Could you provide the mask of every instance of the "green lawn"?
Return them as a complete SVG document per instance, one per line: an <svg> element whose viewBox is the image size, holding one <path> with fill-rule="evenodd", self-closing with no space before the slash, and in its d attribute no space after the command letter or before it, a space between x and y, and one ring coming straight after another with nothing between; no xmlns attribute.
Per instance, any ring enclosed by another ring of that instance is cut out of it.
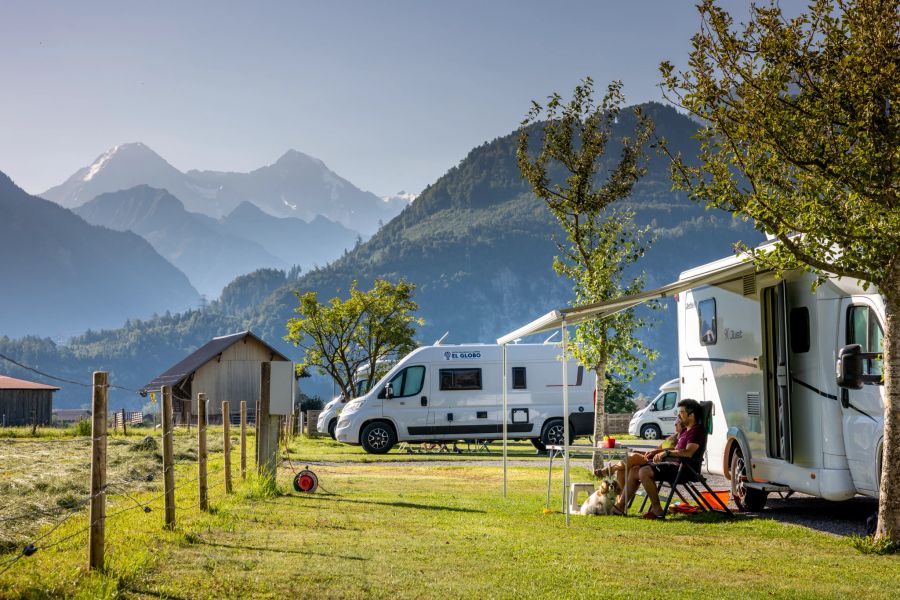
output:
<svg viewBox="0 0 900 600"><path fill-rule="evenodd" d="M730 521L693 516L650 522L634 517L573 517L569 528L560 513L543 514L547 470L543 461L510 469L509 497L502 497L502 471L495 465L410 464L406 455L392 453L374 463L357 448L297 438L290 454L297 469L310 462L329 462L315 468L324 490L306 496L290 490L291 468L287 465L278 472L281 495L266 498L251 481L238 486L234 495L225 496L217 474L210 477L212 512L203 515L196 508L196 485L188 484L177 491L179 526L172 532L162 530L162 500L152 501L153 513L127 509L107 522L107 572L90 574L84 569L87 553L86 515L74 516L42 541L49 545L77 532L76 536L20 560L0 577L0 597L248 598L253 597L394 598L805 597L810 598L895 597L900 556L862 555L845 539L763 519L740 518ZM136 506L128 497L112 498L109 514ZM179 483L195 477L193 465L179 465ZM159 494L150 489L130 494L143 503ZM221 469L221 454L212 456L211 470ZM578 468L573 480L588 480L587 471ZM559 480L556 476L553 507L559 505ZM191 439L181 432L178 443L189 446ZM0 555L0 565L15 556L15 552ZM456 459L440 454L423 458Z"/></svg>

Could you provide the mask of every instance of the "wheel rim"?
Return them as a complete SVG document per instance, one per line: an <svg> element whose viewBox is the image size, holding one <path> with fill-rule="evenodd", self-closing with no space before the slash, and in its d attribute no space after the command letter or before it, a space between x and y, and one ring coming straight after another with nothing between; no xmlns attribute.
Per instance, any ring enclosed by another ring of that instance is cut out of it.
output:
<svg viewBox="0 0 900 600"><path fill-rule="evenodd" d="M547 429L547 439L550 445L562 445L563 437L564 433L564 429L562 425L554 425Z"/></svg>
<svg viewBox="0 0 900 600"><path fill-rule="evenodd" d="M381 449L387 446L389 439L389 434L384 428L376 428L371 430L370 430L367 436L367 442L371 448Z"/></svg>
<svg viewBox="0 0 900 600"><path fill-rule="evenodd" d="M658 439L659 435L654 427L647 427L645 430L643 435L644 439L651 440Z"/></svg>
<svg viewBox="0 0 900 600"><path fill-rule="evenodd" d="M732 493L737 503L743 505L746 494L746 488L744 484L746 477L746 466L742 456L739 452L735 457L734 467L732 471Z"/></svg>

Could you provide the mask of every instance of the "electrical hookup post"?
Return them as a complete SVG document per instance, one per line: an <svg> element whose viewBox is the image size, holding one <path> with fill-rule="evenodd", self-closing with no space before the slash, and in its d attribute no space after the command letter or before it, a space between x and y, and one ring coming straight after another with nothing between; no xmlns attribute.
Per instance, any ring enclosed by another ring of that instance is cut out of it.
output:
<svg viewBox="0 0 900 600"><path fill-rule="evenodd" d="M261 363L259 407L257 418L257 471L259 477L269 479L274 485L278 462L279 422L281 417L292 415L293 409L295 385L296 381L293 363L288 361L273 361Z"/></svg>

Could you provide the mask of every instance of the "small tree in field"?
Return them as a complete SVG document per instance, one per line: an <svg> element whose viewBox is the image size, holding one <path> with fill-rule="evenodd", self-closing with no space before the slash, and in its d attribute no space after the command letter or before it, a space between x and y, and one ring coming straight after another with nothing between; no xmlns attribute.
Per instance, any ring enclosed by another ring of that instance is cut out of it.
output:
<svg viewBox="0 0 900 600"><path fill-rule="evenodd" d="M403 280L396 284L377 279L369 292L358 291L356 281L351 285L350 297L344 301L336 297L327 304L319 303L316 292L296 293L300 305L294 310L302 316L290 319L287 324L288 334L284 339L305 350L303 362L297 365L298 374L308 367L317 367L320 373L331 376L347 399L354 397L354 378L359 367L367 366L370 375L364 391L368 391L374 382L378 361L396 355L405 355L417 346L413 338L416 326L425 322L413 316L419 305L413 300L414 285Z"/></svg>
<svg viewBox="0 0 900 600"><path fill-rule="evenodd" d="M636 227L631 210L609 208L612 203L630 195L633 185L644 173L642 147L652 132L652 123L636 109L637 127L633 138L618 140L622 146L620 161L598 182L600 167L624 100L621 82L612 82L599 104L595 104L592 79L586 78L574 91L572 99L566 104L558 94L551 96L545 109L535 101L520 130L517 156L520 169L538 197L543 199L566 233L568 245L558 244L561 254L554 259L554 270L572 280L575 293L574 304L593 303L639 292L643 284L642 276L626 281L625 269L643 255L648 241L648 230ZM607 372L615 373L626 383L639 373L646 374L647 364L656 357L633 333L646 324L629 309L600 321L585 322L576 328L571 352L578 361L594 370L596 375L595 440L604 435ZM531 132L542 136L540 152L535 156L528 150ZM596 454L595 469L603 460ZM541 127L533 127L542 120Z"/></svg>
<svg viewBox="0 0 900 600"><path fill-rule="evenodd" d="M815 0L802 15L787 20L778 5L752 6L749 22L736 28L730 15L709 0L700 3L701 29L694 37L688 70L679 73L667 61L660 66L668 98L702 119L700 167L692 168L675 156L673 171L675 185L708 205L750 217L781 242L771 253L754 253L756 263L779 273L799 266L823 276L834 274L877 286L884 299L886 318L884 346L885 421L877 537L900 541L900 219L900 126L898 99L900 88L900 9L897 0Z"/></svg>

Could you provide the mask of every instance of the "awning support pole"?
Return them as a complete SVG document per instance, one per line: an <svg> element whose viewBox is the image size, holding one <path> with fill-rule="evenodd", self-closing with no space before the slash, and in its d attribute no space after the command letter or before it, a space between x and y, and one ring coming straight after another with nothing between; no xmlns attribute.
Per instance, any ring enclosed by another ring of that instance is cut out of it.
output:
<svg viewBox="0 0 900 600"><path fill-rule="evenodd" d="M568 333L566 327L566 322L564 318L561 324L562 333L563 367L562 377L563 395L563 437L564 459L563 496L564 507L566 519L566 525L568 526L570 522L570 504L568 496L569 488L569 412L568 383L567 379L568 365Z"/></svg>
<svg viewBox="0 0 900 600"><path fill-rule="evenodd" d="M503 426L503 496L507 497L507 473L508 431L507 423L508 413L507 402L508 404L507 390L508 386L507 381L507 345L502 343L501 348L502 359L501 361L502 375L501 379L502 383L502 408L503 416L502 420Z"/></svg>

